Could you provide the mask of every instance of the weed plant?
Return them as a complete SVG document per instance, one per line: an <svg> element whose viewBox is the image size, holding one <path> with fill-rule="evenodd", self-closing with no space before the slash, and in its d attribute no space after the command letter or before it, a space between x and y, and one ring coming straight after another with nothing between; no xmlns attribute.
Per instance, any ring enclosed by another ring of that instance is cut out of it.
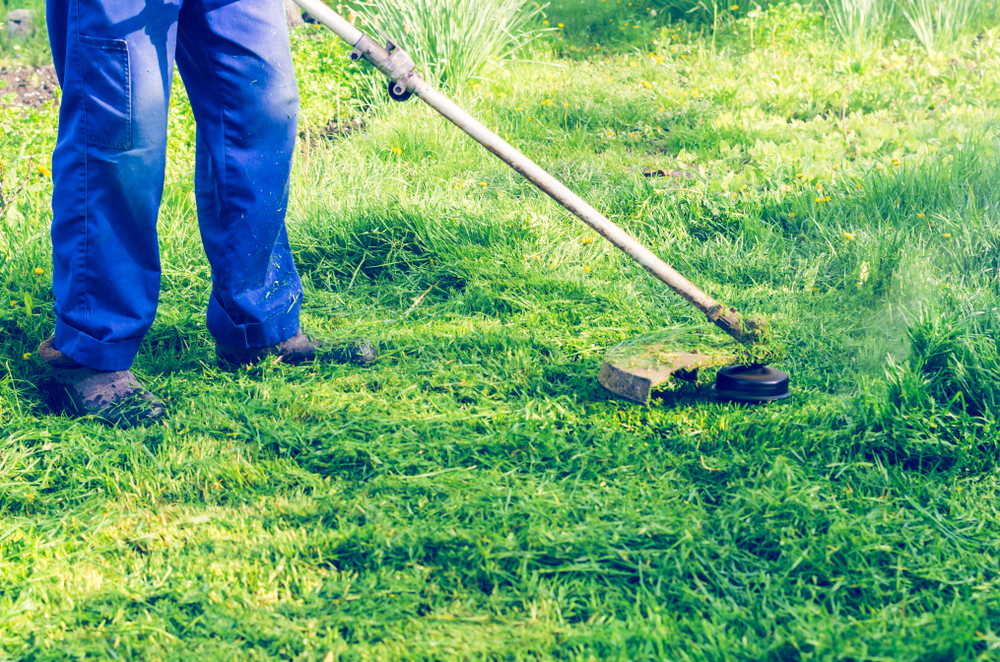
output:
<svg viewBox="0 0 1000 662"><path fill-rule="evenodd" d="M962 35L968 25L972 23L981 10L982 4L979 0L945 0L941 1L921 0L902 0L902 12L919 40L930 55L937 50L952 43Z"/></svg>
<svg viewBox="0 0 1000 662"><path fill-rule="evenodd" d="M895 12L895 0L824 0L829 19L835 29L843 44L854 52L860 54L870 48L883 45L891 27L891 22Z"/></svg>
<svg viewBox="0 0 1000 662"><path fill-rule="evenodd" d="M374 0L363 5L369 24L388 33L403 46L419 64L422 75L432 82L454 89L479 75L487 65L494 66L517 55L548 29L541 24L544 6L525 0Z"/></svg>
<svg viewBox="0 0 1000 662"><path fill-rule="evenodd" d="M8 293L0 320L0 659L591 660L988 660L1000 649L1000 529L994 507L1000 485L997 415L1000 240L999 45L995 24L950 48L947 65L909 38L855 56L832 42L822 15L806 7L772 6L753 18L735 9L711 31L624 2L550 6L549 25L565 26L535 46L530 62L515 63L462 87L463 104L713 296L767 321L794 393L783 405L747 406L714 400L709 373L642 406L615 399L595 382L605 348L649 333L685 349L726 347L728 340L666 288L418 102L389 105L368 95L365 80L333 68L338 48L310 27L294 38L300 88L330 100L305 107L289 211L289 233L306 290L303 326L321 338L375 337L383 356L372 368L266 365L230 373L217 369L203 317L212 281L197 236L192 188L194 127L180 85L171 112L170 163L159 227L163 268L160 311L134 369L172 409L166 425L124 432L62 416L51 401L48 377L32 353L52 329L47 161L55 130L55 110L4 112L0 277ZM361 120L351 132L326 130L341 119Z"/></svg>

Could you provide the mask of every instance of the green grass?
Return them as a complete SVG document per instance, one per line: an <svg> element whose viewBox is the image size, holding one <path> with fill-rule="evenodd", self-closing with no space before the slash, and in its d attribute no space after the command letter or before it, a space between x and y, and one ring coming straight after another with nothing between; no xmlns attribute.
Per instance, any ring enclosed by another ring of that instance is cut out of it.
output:
<svg viewBox="0 0 1000 662"><path fill-rule="evenodd" d="M463 104L716 298L767 319L795 393L785 404L754 407L713 401L710 374L643 407L615 399L595 382L605 348L650 333L686 347L725 346L725 339L677 297L420 104L386 105L370 95L363 77L330 77L340 48L305 30L295 38L302 89L330 100L308 99L289 215L290 235L307 292L303 326L324 339L368 335L381 343L382 358L373 368L264 366L231 374L217 370L203 317L211 280L193 219L191 116L179 94L160 229L164 274L159 314L135 370L171 407L166 425L125 432L66 418L52 409L44 368L29 354L51 331L47 179L37 170L54 138L54 111L2 115L3 193L12 203L0 232L0 276L10 296L0 315L0 659L272 660L942 660L995 659L1000 648L1000 526L997 519L1000 290L1000 157L997 128L1000 47L995 30L958 46L946 66L908 39L860 58L834 50L821 20L808 10L776 8L759 17L760 42L734 21L716 35L661 17L597 48L585 13L558 3L547 10L550 23L565 26L531 62L508 66L458 93ZM365 130L325 138L329 119L362 118ZM642 169L690 172L666 179L642 177Z"/></svg>

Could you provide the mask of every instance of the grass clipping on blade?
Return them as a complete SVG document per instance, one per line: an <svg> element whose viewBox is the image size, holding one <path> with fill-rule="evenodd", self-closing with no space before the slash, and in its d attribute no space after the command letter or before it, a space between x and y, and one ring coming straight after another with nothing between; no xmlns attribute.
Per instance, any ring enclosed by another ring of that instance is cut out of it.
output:
<svg viewBox="0 0 1000 662"><path fill-rule="evenodd" d="M766 319L759 316L745 318L748 327L753 328L757 339L754 343L749 345L741 344L736 345L733 352L736 362L741 365L768 365L782 360L785 355L784 345L779 341L775 341L774 335Z"/></svg>

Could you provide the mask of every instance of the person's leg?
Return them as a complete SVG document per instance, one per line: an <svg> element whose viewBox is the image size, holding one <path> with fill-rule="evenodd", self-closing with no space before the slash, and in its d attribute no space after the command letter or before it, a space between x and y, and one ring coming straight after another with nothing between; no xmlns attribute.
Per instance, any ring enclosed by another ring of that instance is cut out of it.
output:
<svg viewBox="0 0 1000 662"><path fill-rule="evenodd" d="M63 91L57 144L53 156L53 283L56 316L55 349L79 365L102 371L128 370L154 317L159 287L159 262L155 222L163 188L167 115L179 5L153 0L132 3L122 0L47 0L47 17L54 62Z"/></svg>
<svg viewBox="0 0 1000 662"><path fill-rule="evenodd" d="M53 156L53 284L56 318L56 335L40 344L39 355L51 368L68 410L76 416L90 416L125 427L157 421L165 415L163 404L143 388L128 369L155 314L159 285L159 262L155 223L163 185L167 115L178 7L151 0L141 5L120 0L47 0L47 22L54 63L63 92L57 143Z"/></svg>
<svg viewBox="0 0 1000 662"><path fill-rule="evenodd" d="M199 222L206 253L212 268L213 288L208 311L208 328L219 343L242 348L258 348L276 345L298 334L302 288L290 250L284 223L298 112L298 96L281 0L185 0L179 18L177 61L198 125L197 159L195 180Z"/></svg>

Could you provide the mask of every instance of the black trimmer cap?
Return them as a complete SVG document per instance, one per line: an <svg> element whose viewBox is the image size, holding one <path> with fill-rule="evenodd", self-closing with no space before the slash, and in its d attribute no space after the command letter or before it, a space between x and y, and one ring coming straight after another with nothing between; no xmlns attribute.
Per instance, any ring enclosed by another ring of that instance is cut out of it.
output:
<svg viewBox="0 0 1000 662"><path fill-rule="evenodd" d="M741 365L735 365L722 368L718 372L713 390L720 398L737 401L752 402L759 402L780 400L790 396L788 375L781 371L758 365L745 366Z"/></svg>

